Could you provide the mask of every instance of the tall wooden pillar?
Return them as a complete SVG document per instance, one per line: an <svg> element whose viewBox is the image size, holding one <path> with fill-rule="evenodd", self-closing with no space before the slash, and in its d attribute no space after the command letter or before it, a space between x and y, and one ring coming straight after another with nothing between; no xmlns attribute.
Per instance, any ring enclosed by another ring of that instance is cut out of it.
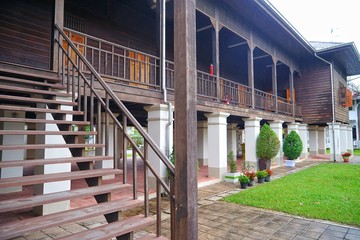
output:
<svg viewBox="0 0 360 240"><path fill-rule="evenodd" d="M254 79L254 62L253 53L254 47L251 41L247 44L249 45L248 54L248 86L251 87L251 91L252 97L251 96L252 106L253 110L255 107L255 96Z"/></svg>
<svg viewBox="0 0 360 240"><path fill-rule="evenodd" d="M221 29L221 26L219 25L218 16L218 9L215 9L215 19L211 19L211 20L214 30L212 33L212 58L214 70L214 74L216 75L217 85L217 95L218 101L220 98L220 70L219 72L220 66L220 62L219 51L220 53L219 46L219 33Z"/></svg>
<svg viewBox="0 0 360 240"><path fill-rule="evenodd" d="M55 24L58 25L62 30L64 26L64 1L66 0L55 0L54 3L54 17L53 21L55 26ZM51 66L52 70L57 71L58 69L58 63L59 59L58 55L59 53L58 48L53 42L52 58L51 62L52 60ZM53 36L53 41L55 41L55 36Z"/></svg>
<svg viewBox="0 0 360 240"><path fill-rule="evenodd" d="M290 97L292 105L292 111L294 117L295 115L295 109L294 92L294 77L292 68L289 68L289 76L290 92Z"/></svg>
<svg viewBox="0 0 360 240"><path fill-rule="evenodd" d="M197 153L196 149L197 143L196 90L196 35L195 0L176 0L174 3L174 48L175 82L175 107L176 111L175 118L175 195L176 200L175 223L175 239L185 240L198 238L197 174Z"/></svg>
<svg viewBox="0 0 360 240"><path fill-rule="evenodd" d="M277 90L277 61L276 57L272 57L273 62L272 69L272 88L273 94L275 97L275 107L277 113L278 111L278 100L277 95L278 97Z"/></svg>

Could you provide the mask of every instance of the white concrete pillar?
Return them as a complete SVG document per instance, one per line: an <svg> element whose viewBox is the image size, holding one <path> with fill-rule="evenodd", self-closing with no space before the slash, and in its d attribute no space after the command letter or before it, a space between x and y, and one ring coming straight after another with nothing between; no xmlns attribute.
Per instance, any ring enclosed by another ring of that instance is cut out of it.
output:
<svg viewBox="0 0 360 240"><path fill-rule="evenodd" d="M64 181L52 182L48 183L40 184L34 186L34 195L43 194L47 194L57 192L65 191L71 189L71 181L66 180ZM45 215L70 209L70 200L55 203L47 204L40 206L34 208L34 212L40 215ZM45 174L58 173L71 172L71 163L65 163L61 164L50 164L42 166L36 166L34 169L34 174ZM44 159L72 157L71 149L65 148L60 149L56 148L54 149L36 150L35 155L36 158L46 158ZM35 139L36 143L49 144L66 144L66 143L62 135L48 135L44 137L43 135L37 135ZM36 130L56 131L60 131L57 124L36 124ZM54 120L54 119L51 113L42 114L37 113L37 118L44 118L48 120ZM56 100L67 101L71 102L71 98L61 97L56 97ZM73 107L63 105L59 107L63 110L73 110ZM72 114L66 114L65 119L71 122L72 118Z"/></svg>
<svg viewBox="0 0 360 240"><path fill-rule="evenodd" d="M333 161L341 161L342 157L341 159L340 136L340 123L328 123L329 127L328 129L329 131L330 150L330 159Z"/></svg>
<svg viewBox="0 0 360 240"><path fill-rule="evenodd" d="M318 126L316 125L312 125L310 126L309 127L309 141L310 155L318 155L319 143L318 145L319 140L318 133Z"/></svg>
<svg viewBox="0 0 360 240"><path fill-rule="evenodd" d="M282 162L283 154L282 148L283 144L283 129L282 125L284 122L285 121L276 120L274 121L270 121L269 123L271 128L276 134L280 143L280 148L278 154L275 156L274 161L280 165L282 165L283 161Z"/></svg>
<svg viewBox="0 0 360 240"><path fill-rule="evenodd" d="M169 140L169 152L173 151L172 150L173 142L173 125L171 125L167 132L166 128L168 121L169 114L168 113L168 106L164 104L159 104L161 105L156 105L148 106L144 108L148 113L148 132L150 136L162 151L164 154L167 151L166 146L167 145L166 141ZM167 180L167 173L165 165L161 161L151 148L148 148L148 158L154 170L162 179ZM156 180L154 176L149 172L149 182L150 188L156 187Z"/></svg>
<svg viewBox="0 0 360 240"><path fill-rule="evenodd" d="M0 145L26 145L26 135L0 135ZM6 161L25 160L25 150L3 150L0 156L0 161ZM14 177L19 177L23 176L23 167L11 167L7 168L1 168L0 173L0 179ZM25 123L9 122L0 122L0 130L25 130ZM3 117L20 118L25 118L25 112L3 111L1 114ZM14 192L22 191L22 186L14 187L4 188L0 189L0 193L2 194Z"/></svg>
<svg viewBox="0 0 360 240"><path fill-rule="evenodd" d="M288 123L287 126L287 134L288 134L292 131L296 131L299 135L299 127L300 123L294 122L296 123Z"/></svg>
<svg viewBox="0 0 360 240"><path fill-rule="evenodd" d="M300 137L302 141L303 146L303 150L301 154L300 158L306 159L308 156L308 125L306 124L299 124L298 128L298 132Z"/></svg>
<svg viewBox="0 0 360 240"><path fill-rule="evenodd" d="M234 160L238 159L237 158L237 127L236 129L237 124L235 123L230 123L232 124L228 124L227 129L227 153L228 155L231 151L233 152Z"/></svg>
<svg viewBox="0 0 360 240"><path fill-rule="evenodd" d="M353 128L352 126L348 126L347 129L347 149L351 151L353 154Z"/></svg>
<svg viewBox="0 0 360 240"><path fill-rule="evenodd" d="M198 151L197 150L199 166L200 165L208 165L208 126L206 121L201 121L197 123L197 145Z"/></svg>
<svg viewBox="0 0 360 240"><path fill-rule="evenodd" d="M260 124L261 118L256 117L254 118L250 118L244 119L245 125L245 161L249 162L253 165L254 165L257 170L258 167L258 160L256 154L256 141L258 136L260 132Z"/></svg>
<svg viewBox="0 0 360 240"><path fill-rule="evenodd" d="M340 152L342 153L347 151L348 144L347 142L348 138L348 134L347 131L348 125L346 124L340 124Z"/></svg>
<svg viewBox="0 0 360 240"><path fill-rule="evenodd" d="M227 117L231 114L223 113L219 113L210 113L205 115L208 119L208 173L209 177L213 177L223 179L224 174L227 170L227 121Z"/></svg>
<svg viewBox="0 0 360 240"><path fill-rule="evenodd" d="M322 126L319 126L317 130L318 132L318 154L326 154L326 127Z"/></svg>

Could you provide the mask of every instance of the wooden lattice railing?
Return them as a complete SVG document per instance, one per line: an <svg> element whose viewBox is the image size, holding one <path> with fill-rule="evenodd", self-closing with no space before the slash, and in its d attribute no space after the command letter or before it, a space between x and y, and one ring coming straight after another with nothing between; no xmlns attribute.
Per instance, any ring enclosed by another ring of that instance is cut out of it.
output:
<svg viewBox="0 0 360 240"><path fill-rule="evenodd" d="M161 236L161 193L162 189L166 192L169 197L170 204L171 224L171 234L173 237L174 231L175 204L174 185L174 176L175 178L174 166L162 152L157 145L102 78L99 72L94 68L93 64L98 64L99 71L105 73L107 68L102 69L98 63L88 61L82 54L79 45L75 45L63 30L55 25L55 47L58 57L56 66L60 77L66 87L68 93L72 93L72 100L78 102L78 110L84 111L84 121L89 121L92 129L96 128L99 136L105 135L105 142L103 143L102 137L98 137L99 143L105 144L105 151L95 153L108 155L110 142L109 137L109 122L111 118L114 124L113 133L113 143L114 148L113 159L113 164L114 168L120 168L117 159L120 150L115 146L122 146L123 160L123 177L122 181L126 184L128 175L127 170L127 145L129 144L132 150L133 192L133 198L137 200L138 196L137 167L136 161L139 157L144 163L144 202L145 216L149 216L149 195L148 172L152 173L156 179L156 186L157 210L156 214L157 222L157 235ZM153 168L148 160L147 153L148 149L153 151L167 168L170 180L170 184L166 183ZM141 151L126 131L129 122L134 126L144 139L144 150ZM105 126L104 133L102 133L101 122L102 117L105 119ZM119 142L117 136L118 128L122 134L122 143ZM117 115L120 113L122 121L118 120ZM154 62L153 69L158 66ZM128 61L124 57L123 61Z"/></svg>

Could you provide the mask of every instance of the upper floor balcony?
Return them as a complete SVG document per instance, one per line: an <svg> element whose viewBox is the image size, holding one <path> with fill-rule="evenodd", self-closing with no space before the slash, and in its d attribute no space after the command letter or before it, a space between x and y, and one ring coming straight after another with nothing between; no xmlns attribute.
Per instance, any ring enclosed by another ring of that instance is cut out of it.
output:
<svg viewBox="0 0 360 240"><path fill-rule="evenodd" d="M144 90L157 91L161 91L160 70L160 61L159 57L95 37L74 31L70 29L64 29L70 38L77 46L80 51L88 60L92 64L96 71L106 79L115 83L140 88ZM290 97L290 89L287 89L286 98L274 94L260 89L255 88L221 76L213 74L210 67L209 72L197 70L197 89L198 99L225 104L282 114L295 117L301 117L301 109ZM171 94L174 89L174 63L171 61L166 61L166 87Z"/></svg>

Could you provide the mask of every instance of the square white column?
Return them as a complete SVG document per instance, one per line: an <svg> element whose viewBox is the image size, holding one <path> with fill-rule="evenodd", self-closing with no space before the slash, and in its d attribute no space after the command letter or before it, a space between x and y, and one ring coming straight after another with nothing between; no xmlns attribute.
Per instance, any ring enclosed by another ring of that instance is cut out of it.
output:
<svg viewBox="0 0 360 240"><path fill-rule="evenodd" d="M159 104L161 105L156 105L148 106L144 108L148 113L148 133L150 136L161 150L165 154L167 150L166 147L168 145L169 151L170 152L172 151L173 141L173 124L171 124L167 131L168 118L169 120L168 106L164 104ZM152 149L148 147L148 158L154 170L163 180L167 180L167 173L165 165L161 161ZM150 188L156 188L156 180L154 176L149 172L149 182ZM166 142L168 140L168 144Z"/></svg>
<svg viewBox="0 0 360 240"><path fill-rule="evenodd" d="M0 155L0 161L9 161L24 160L26 154L25 150L17 149L19 150L2 150L2 153ZM0 145L26 145L26 135L0 135ZM23 177L23 167L10 167L8 168L1 168L0 173L0 179L15 177ZM9 122L0 122L0 130L25 130L25 123ZM2 111L1 115L4 117L19 118L25 118L25 112ZM20 185L15 187L1 188L0 191L1 194L22 191L22 187Z"/></svg>
<svg viewBox="0 0 360 240"><path fill-rule="evenodd" d="M234 160L238 159L237 158L237 127L236 129L237 124L231 123L232 124L228 124L227 129L227 153L228 155L231 151L233 152Z"/></svg>
<svg viewBox="0 0 360 240"><path fill-rule="evenodd" d="M258 136L260 132L260 124L261 118L255 117L256 118L252 118L244 119L245 125L245 161L246 161L252 164L257 170L258 166L258 159L256 155L256 141Z"/></svg>
<svg viewBox="0 0 360 240"><path fill-rule="evenodd" d="M283 154L282 150L283 142L283 130L282 123L283 125L284 121L277 120L275 121L270 121L269 123L271 128L276 134L280 143L280 148L278 154L275 156L274 161L280 165L282 165L283 161L282 162Z"/></svg>
<svg viewBox="0 0 360 240"><path fill-rule="evenodd" d="M198 149L197 153L199 165L208 165L208 126L206 121L201 121L197 123L197 149Z"/></svg>
<svg viewBox="0 0 360 240"><path fill-rule="evenodd" d="M347 149L351 151L352 153L353 151L353 128L352 126L348 126L347 129Z"/></svg>
<svg viewBox="0 0 360 240"><path fill-rule="evenodd" d="M347 142L348 138L348 134L347 131L348 125L346 124L341 124L340 127L340 152L342 153L347 151L348 144Z"/></svg>
<svg viewBox="0 0 360 240"><path fill-rule="evenodd" d="M298 128L298 132L301 139L302 140L303 148L300 158L306 159L308 156L308 125L306 124L299 124Z"/></svg>
<svg viewBox="0 0 360 240"><path fill-rule="evenodd" d="M326 154L326 127L322 126L319 126L317 130L318 132L318 154Z"/></svg>
<svg viewBox="0 0 360 240"><path fill-rule="evenodd" d="M287 126L287 134L288 134L292 131L296 131L299 135L299 127L300 123L296 123L296 122L294 123L288 123Z"/></svg>
<svg viewBox="0 0 360 240"><path fill-rule="evenodd" d="M209 177L213 177L223 179L224 174L227 170L227 117L231 114L225 113L210 113L205 115L208 119L208 173Z"/></svg>
<svg viewBox="0 0 360 240"><path fill-rule="evenodd" d="M340 161L342 160L341 156L340 143L340 123L328 123L329 127L329 131L330 149L330 159L333 161Z"/></svg>
<svg viewBox="0 0 360 240"><path fill-rule="evenodd" d="M318 145L319 140L318 133L318 126L316 125L312 125L310 126L309 127L309 141L310 155L318 155L319 143Z"/></svg>

